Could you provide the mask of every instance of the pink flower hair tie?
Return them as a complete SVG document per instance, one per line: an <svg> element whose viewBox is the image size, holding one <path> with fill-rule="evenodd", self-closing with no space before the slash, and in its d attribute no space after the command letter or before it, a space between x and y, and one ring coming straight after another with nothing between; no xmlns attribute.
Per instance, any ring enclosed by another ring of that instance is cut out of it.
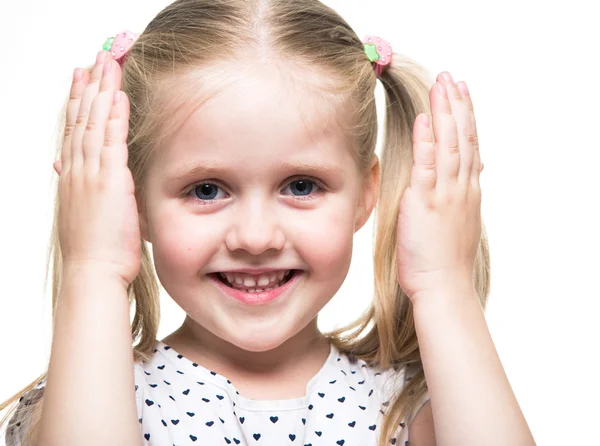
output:
<svg viewBox="0 0 600 446"><path fill-rule="evenodd" d="M129 31L123 31L115 36L107 39L104 43L102 49L111 52L114 59L122 66L126 58L127 53L140 35Z"/></svg>
<svg viewBox="0 0 600 446"><path fill-rule="evenodd" d="M378 78L380 78L385 66L389 65L392 61L393 51L390 43L377 36L371 35L367 35L363 40L365 54L374 65L375 71Z"/></svg>

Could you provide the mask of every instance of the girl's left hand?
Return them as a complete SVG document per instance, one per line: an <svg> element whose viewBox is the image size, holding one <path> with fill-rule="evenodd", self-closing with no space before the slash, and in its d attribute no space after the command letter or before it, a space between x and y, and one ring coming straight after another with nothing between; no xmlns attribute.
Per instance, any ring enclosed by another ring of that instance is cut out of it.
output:
<svg viewBox="0 0 600 446"><path fill-rule="evenodd" d="M397 239L398 281L401 287L414 304L422 295L430 293L436 294L450 287L473 287L473 268L481 233L481 193L479 178L482 168L473 105L464 83L455 84L448 72L440 74L430 92L430 100L433 119L432 125L425 126L421 120L428 114L420 114L415 121L413 136L413 164L410 182L401 199Z"/></svg>

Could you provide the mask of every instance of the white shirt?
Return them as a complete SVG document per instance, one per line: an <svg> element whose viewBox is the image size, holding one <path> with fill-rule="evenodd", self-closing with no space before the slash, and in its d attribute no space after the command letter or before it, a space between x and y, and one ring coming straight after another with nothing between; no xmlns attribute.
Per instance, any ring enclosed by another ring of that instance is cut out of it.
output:
<svg viewBox="0 0 600 446"><path fill-rule="evenodd" d="M317 446L321 445L344 446L376 446L386 404L392 395L397 394L412 376L410 367L392 368L384 370L368 366L363 360L353 360L331 344L330 353L325 363L316 375L307 384L305 397L280 400L255 400L246 398L237 391L234 384L225 377L191 361L161 341L157 341L156 348L149 362L137 362L134 366L137 411L145 446L223 445L282 446L286 445ZM7 431L6 446L20 446L26 423L16 427L18 412L10 421ZM408 443L407 423L402 423L388 444L404 446ZM46 382L41 382L20 404L40 396ZM420 403L419 408L430 398L426 395Z"/></svg>

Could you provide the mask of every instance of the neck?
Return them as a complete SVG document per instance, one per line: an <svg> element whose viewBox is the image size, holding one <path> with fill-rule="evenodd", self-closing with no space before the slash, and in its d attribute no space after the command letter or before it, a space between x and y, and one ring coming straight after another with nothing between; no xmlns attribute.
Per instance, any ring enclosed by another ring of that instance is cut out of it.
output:
<svg viewBox="0 0 600 446"><path fill-rule="evenodd" d="M274 376L296 367L301 363L310 363L315 362L318 366L323 364L329 352L330 346L328 339L321 334L317 327L317 317L312 321L301 331L278 346L259 351L249 351L220 338L196 323L187 317L178 330L163 340L167 344L172 346L177 352L208 369L212 370L225 376L243 374L249 376L255 375L266 376L270 375Z"/></svg>

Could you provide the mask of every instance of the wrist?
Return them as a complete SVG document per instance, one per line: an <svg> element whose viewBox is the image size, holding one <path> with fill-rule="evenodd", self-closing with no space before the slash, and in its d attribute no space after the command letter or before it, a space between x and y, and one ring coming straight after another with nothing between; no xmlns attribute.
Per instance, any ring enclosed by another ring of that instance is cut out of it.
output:
<svg viewBox="0 0 600 446"><path fill-rule="evenodd" d="M476 302L480 305L477 293L473 284L466 282L450 283L443 287L437 287L415 293L411 298L415 310L419 307L428 307L432 305L437 307L448 304L455 305L472 302Z"/></svg>
<svg viewBox="0 0 600 446"><path fill-rule="evenodd" d="M75 262L67 262L63 263L62 272L62 282L82 282L94 284L112 284L123 287L127 290L129 285L115 270L115 268L108 264L103 262L89 261L79 261Z"/></svg>

